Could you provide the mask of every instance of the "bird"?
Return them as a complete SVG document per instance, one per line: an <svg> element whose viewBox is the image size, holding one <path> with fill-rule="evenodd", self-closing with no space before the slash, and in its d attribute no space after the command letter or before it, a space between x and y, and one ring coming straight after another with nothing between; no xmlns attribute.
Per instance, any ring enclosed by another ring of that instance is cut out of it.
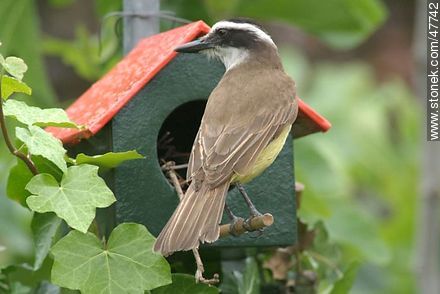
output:
<svg viewBox="0 0 440 294"><path fill-rule="evenodd" d="M216 22L207 34L200 38L174 49L180 53L200 53L220 60L224 65L226 71L208 98L206 106L190 155L187 171L187 180L191 183L181 201L155 241L154 251L166 256L178 251L185 251L198 248L201 243L211 243L219 239L220 223L225 207L226 196L230 187L238 187L250 209L252 217L259 214L246 193L243 186L259 175L272 164L283 147L298 113L298 106L295 83L284 70L277 47L269 34L258 23L248 19L229 19Z"/></svg>

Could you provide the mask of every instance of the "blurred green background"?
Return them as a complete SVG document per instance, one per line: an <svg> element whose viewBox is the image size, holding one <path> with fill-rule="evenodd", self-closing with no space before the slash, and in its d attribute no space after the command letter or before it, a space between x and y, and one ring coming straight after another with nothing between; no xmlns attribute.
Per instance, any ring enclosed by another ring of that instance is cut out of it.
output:
<svg viewBox="0 0 440 294"><path fill-rule="evenodd" d="M298 215L315 236L301 256L303 266L317 273L320 281L319 290L322 294L352 262L357 261L360 265L351 293L417 293L414 271L417 196L420 190L422 127L422 110L415 94L413 39L416 0L330 0L326 1L280 0L273 1L255 0L170 0L161 2L162 9L173 11L177 16L192 20L202 19L209 24L226 17L235 16L249 16L261 21L278 45L287 72L296 80L299 96L331 122L333 127L328 133L311 135L296 142L296 179L306 185ZM121 0L1 0L0 5L0 39L3 44L0 50L4 55L16 55L24 59L30 68L25 80L34 90L30 104L42 106L67 106L120 58L120 22L113 16L102 22L104 15L122 8ZM5 197L7 170L16 161L0 145L0 266L28 261L32 258L33 246L30 234L30 212ZM260 256L261 262L272 257L273 251ZM283 273L287 281L295 269L290 268ZM177 24L163 21L163 31ZM275 279L266 268L266 282Z"/></svg>

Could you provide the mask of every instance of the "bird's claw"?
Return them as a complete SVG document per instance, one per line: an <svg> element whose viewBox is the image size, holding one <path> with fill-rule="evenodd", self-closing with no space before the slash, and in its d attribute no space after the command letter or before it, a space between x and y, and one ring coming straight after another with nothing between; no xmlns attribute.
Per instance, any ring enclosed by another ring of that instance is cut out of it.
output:
<svg viewBox="0 0 440 294"><path fill-rule="evenodd" d="M229 230L230 235L234 237L238 237L240 235L237 231L237 230L236 226L238 222L243 222L243 227L245 222L243 218L234 216L233 217L230 223Z"/></svg>
<svg viewBox="0 0 440 294"><path fill-rule="evenodd" d="M199 270L197 270L195 275L196 283L201 283L205 284L210 285L218 284L220 282L219 277L219 276L216 272L213 276L213 278L209 279L203 277L203 272L202 272Z"/></svg>
<svg viewBox="0 0 440 294"><path fill-rule="evenodd" d="M249 232L257 232L257 234L253 236L250 237L254 238L257 238L261 236L263 234L264 228L254 229L252 228L251 223L252 219L256 217L262 216L262 214L257 211L251 213L253 214L247 219L243 222L243 227Z"/></svg>

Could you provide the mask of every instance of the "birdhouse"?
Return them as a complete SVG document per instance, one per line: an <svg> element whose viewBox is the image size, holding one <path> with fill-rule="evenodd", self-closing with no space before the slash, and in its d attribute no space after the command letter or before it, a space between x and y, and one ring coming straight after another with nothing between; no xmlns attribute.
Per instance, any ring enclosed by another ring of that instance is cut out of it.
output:
<svg viewBox="0 0 440 294"><path fill-rule="evenodd" d="M135 150L145 156L144 160L129 161L116 168L106 179L118 199L111 217L116 222L136 222L145 225L153 234L158 235L178 204L179 200L174 188L168 180L161 167L165 161L173 161L177 164L187 163L193 142L199 127L207 99L221 78L225 70L222 64L201 54L177 54L173 49L179 45L193 40L207 33L210 29L204 22L198 21L142 40L136 47L111 70L91 87L67 109L68 116L78 124L85 125L85 129L49 129L53 134L64 142L70 153L82 152L96 154L111 151L117 152ZM247 235L223 238L209 246L278 246L294 244L296 240L296 220L293 140L288 139L281 153L272 166L252 182L246 185L246 190L260 212L273 214L275 222L258 239ZM300 100L298 117L292 129L292 135L294 139L319 131L326 131L331 125L310 107ZM231 189L227 199L228 205L236 215L246 218L249 211L235 189ZM178 171L183 177L187 171L183 169ZM229 222L225 216L223 222Z"/></svg>

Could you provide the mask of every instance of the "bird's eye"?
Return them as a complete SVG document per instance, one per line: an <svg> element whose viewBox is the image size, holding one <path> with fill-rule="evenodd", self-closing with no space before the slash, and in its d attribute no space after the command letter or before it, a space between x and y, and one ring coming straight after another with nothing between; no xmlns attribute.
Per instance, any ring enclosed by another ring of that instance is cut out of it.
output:
<svg viewBox="0 0 440 294"><path fill-rule="evenodd" d="M217 32L217 33L219 36L223 36L226 35L227 31L226 29L219 29Z"/></svg>

